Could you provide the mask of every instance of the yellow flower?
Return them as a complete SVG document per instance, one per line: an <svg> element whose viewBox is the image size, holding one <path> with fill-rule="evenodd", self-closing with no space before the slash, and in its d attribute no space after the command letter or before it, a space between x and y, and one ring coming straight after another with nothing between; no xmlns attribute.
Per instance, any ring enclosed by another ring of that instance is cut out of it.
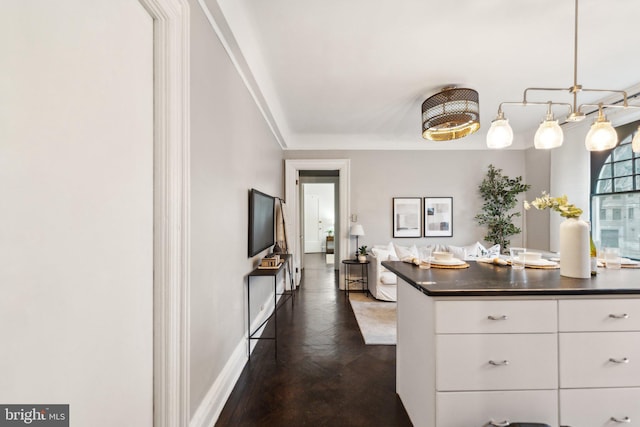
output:
<svg viewBox="0 0 640 427"><path fill-rule="evenodd" d="M542 195L530 203L524 200L524 206L527 211L532 207L533 207L539 210L543 210L549 208L559 212L562 217L569 218L578 218L583 213L582 209L578 208L574 205L568 203L568 199L566 195L554 198L544 191L543 190Z"/></svg>

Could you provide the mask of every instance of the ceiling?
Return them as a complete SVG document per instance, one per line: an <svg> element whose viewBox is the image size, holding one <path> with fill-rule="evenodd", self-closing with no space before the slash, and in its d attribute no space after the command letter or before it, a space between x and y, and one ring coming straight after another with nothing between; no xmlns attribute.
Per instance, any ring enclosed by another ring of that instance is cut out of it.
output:
<svg viewBox="0 0 640 427"><path fill-rule="evenodd" d="M486 133L501 101L521 101L526 87L569 88L573 83L575 0L200 0L242 76L283 148L296 149L485 149ZM640 9L639 0L580 0L577 80L584 88L635 90L640 82L640 32L637 25ZM429 142L421 138L421 103L449 84L479 91L481 129L473 135L451 142ZM506 106L504 110L514 130L514 149L532 146L535 129L545 115L545 107ZM529 100L571 102L569 91L530 93ZM580 92L577 103L594 102L610 94ZM555 115L562 116L566 111L558 108Z"/></svg>

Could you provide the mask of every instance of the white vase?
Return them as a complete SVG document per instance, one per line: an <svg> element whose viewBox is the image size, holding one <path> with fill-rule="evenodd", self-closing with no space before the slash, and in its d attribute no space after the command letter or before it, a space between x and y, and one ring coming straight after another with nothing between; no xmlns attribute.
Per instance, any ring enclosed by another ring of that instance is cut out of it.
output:
<svg viewBox="0 0 640 427"><path fill-rule="evenodd" d="M366 262L366 259L367 261L366 255L358 255L358 257L357 257L359 262L362 263Z"/></svg>
<svg viewBox="0 0 640 427"><path fill-rule="evenodd" d="M560 275L567 277L578 278L591 278L590 259L590 250L589 227L588 223L578 218L566 218L560 225L559 241L560 247Z"/></svg>

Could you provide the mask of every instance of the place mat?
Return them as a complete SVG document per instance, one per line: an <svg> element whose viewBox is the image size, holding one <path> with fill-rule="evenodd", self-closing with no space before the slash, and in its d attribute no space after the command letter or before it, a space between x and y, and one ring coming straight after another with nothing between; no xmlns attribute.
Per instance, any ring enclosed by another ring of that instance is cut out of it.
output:
<svg viewBox="0 0 640 427"><path fill-rule="evenodd" d="M640 268L640 264L636 263L630 263L626 264L621 264L621 268L633 268L631 269L637 268L635 269ZM605 266L606 268L606 264L605 262Z"/></svg>
<svg viewBox="0 0 640 427"><path fill-rule="evenodd" d="M465 262L462 264L437 264L433 262L431 262L431 266L432 268L445 269L463 269L468 268L471 266L469 264Z"/></svg>
<svg viewBox="0 0 640 427"><path fill-rule="evenodd" d="M560 268L559 264L553 265L537 265L525 264L525 268L538 269L558 269Z"/></svg>

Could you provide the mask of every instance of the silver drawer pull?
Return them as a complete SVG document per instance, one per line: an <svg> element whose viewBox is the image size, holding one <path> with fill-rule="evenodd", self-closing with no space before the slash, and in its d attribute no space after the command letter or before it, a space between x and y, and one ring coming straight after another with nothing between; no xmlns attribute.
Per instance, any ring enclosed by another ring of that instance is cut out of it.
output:
<svg viewBox="0 0 640 427"><path fill-rule="evenodd" d="M494 366L504 366L509 364L508 360L504 360L500 361L489 360L489 362L488 363Z"/></svg>
<svg viewBox="0 0 640 427"><path fill-rule="evenodd" d="M507 315L503 315L497 316L489 315L488 318L490 320L507 320L508 318L508 316Z"/></svg>
<svg viewBox="0 0 640 427"><path fill-rule="evenodd" d="M509 420L505 420L501 422L499 422L491 420L490 422L486 424L486 426L497 427L507 427L511 424Z"/></svg>
<svg viewBox="0 0 640 427"><path fill-rule="evenodd" d="M621 364L630 362L629 361L629 359L625 357L623 358L609 358L610 363L611 362Z"/></svg>
<svg viewBox="0 0 640 427"><path fill-rule="evenodd" d="M616 319L628 319L629 317L630 316L626 313L622 313L624 314L609 314L609 318Z"/></svg>
<svg viewBox="0 0 640 427"><path fill-rule="evenodd" d="M615 417L611 417L611 421L613 421L617 423L631 423L631 419L629 417L619 418Z"/></svg>

